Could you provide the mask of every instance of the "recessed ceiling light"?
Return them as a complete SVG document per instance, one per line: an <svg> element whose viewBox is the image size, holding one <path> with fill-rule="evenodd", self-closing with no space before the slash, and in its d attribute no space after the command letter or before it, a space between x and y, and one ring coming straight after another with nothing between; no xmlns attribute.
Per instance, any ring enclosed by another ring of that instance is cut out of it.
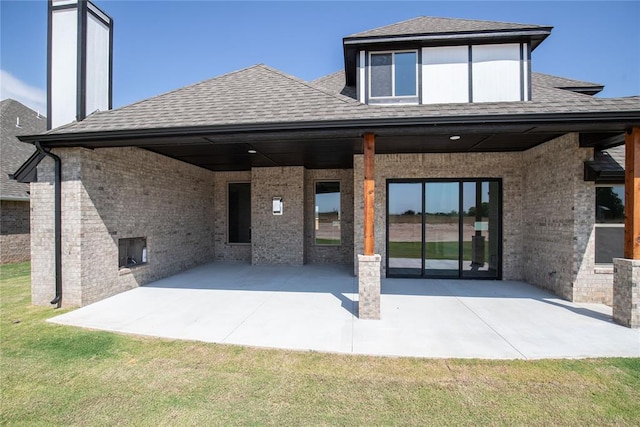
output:
<svg viewBox="0 0 640 427"><path fill-rule="evenodd" d="M256 154L257 152L257 151L253 149L249 149L248 152L250 154Z"/></svg>
<svg viewBox="0 0 640 427"><path fill-rule="evenodd" d="M453 135L449 137L450 140L455 141L459 140L462 137L459 135Z"/></svg>

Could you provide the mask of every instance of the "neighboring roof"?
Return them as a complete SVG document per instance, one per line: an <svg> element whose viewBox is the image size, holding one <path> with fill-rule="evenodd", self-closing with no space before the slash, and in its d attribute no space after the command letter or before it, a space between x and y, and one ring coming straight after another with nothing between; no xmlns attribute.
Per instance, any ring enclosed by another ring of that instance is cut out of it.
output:
<svg viewBox="0 0 640 427"><path fill-rule="evenodd" d="M356 33L345 37L345 39L398 36L419 35L449 34L456 33L475 33L501 31L528 30L544 30L552 28L548 26L490 21L422 16L404 21L369 30Z"/></svg>
<svg viewBox="0 0 640 427"><path fill-rule="evenodd" d="M532 73L532 83L566 90L589 95L594 95L600 92L604 89L604 85L600 84L570 79L539 73Z"/></svg>
<svg viewBox="0 0 640 427"><path fill-rule="evenodd" d="M625 177L625 145L609 148L605 150L595 152L593 161L585 162L585 180L594 181L597 183L624 183Z"/></svg>
<svg viewBox="0 0 640 427"><path fill-rule="evenodd" d="M14 173L31 155L35 150L33 146L19 141L15 136L41 133L46 130L46 118L37 113L19 102L12 99L0 100L0 200L28 200L29 185L20 183L10 179L8 175ZM20 127L17 127L18 119Z"/></svg>

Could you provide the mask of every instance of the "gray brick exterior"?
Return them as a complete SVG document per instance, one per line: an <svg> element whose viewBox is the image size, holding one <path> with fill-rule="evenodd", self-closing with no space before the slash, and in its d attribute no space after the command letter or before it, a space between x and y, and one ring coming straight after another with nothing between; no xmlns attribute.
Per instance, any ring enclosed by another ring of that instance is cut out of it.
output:
<svg viewBox="0 0 640 427"><path fill-rule="evenodd" d="M628 327L635 328L640 328L640 260L618 259L614 259L613 302L613 315L614 321Z"/></svg>
<svg viewBox="0 0 640 427"><path fill-rule="evenodd" d="M251 196L252 200L252 263L257 265L264 264L279 264L302 265L304 261L304 167L274 167L272 168L253 168L251 172L252 176ZM272 215L272 197L281 197L284 205L283 215Z"/></svg>
<svg viewBox="0 0 640 427"><path fill-rule="evenodd" d="M568 134L523 153L524 226L523 231L524 274L523 279L528 282L550 290L568 300L584 302L600 302L612 304L612 274L607 274L605 269L597 269L595 265L594 233L595 217L595 184L583 180L584 161L593 159L593 149L579 147L577 134Z"/></svg>
<svg viewBox="0 0 640 427"><path fill-rule="evenodd" d="M593 182L585 182L583 178L583 161L592 159L593 149L579 148L577 134L569 134L524 152L508 153L392 154L377 154L375 158L375 252L382 255L382 274L385 274L386 192L386 180L398 178L501 178L503 182L503 278L509 280L522 280L550 290L569 300L612 304L612 270L595 266L594 258L595 188ZM354 261L363 251L363 156L358 154L354 158Z"/></svg>
<svg viewBox="0 0 640 427"><path fill-rule="evenodd" d="M384 275L386 252L386 183L387 179L419 178L503 178L503 278L516 280L522 278L522 184L521 153L452 153L450 154L379 154L375 156L375 225L374 230L375 252L382 256L382 269ZM363 155L355 155L354 160L354 227L355 233L354 258L363 253L364 238L363 233Z"/></svg>
<svg viewBox="0 0 640 427"><path fill-rule="evenodd" d="M2 200L0 203L0 264L29 261L30 257L30 226L29 222L30 214L30 204L28 200L24 201L14 201Z"/></svg>
<svg viewBox="0 0 640 427"><path fill-rule="evenodd" d="M141 149L119 148L89 150L72 148L54 150L63 161L63 277L64 305L83 305L212 260L251 262L255 264L352 263L357 271L359 253L363 253L363 155L354 155L354 170L308 170L302 167L255 168L244 172L212 172ZM583 161L591 158L593 150L579 148L577 135L567 135L525 152L504 153L376 154L375 233L376 251L383 261L379 264L384 275L386 219L386 180L396 178L501 178L503 185L503 278L526 281L551 290L569 300L612 303L612 271L595 266L593 250L595 184L582 180ZM32 184L31 240L33 302L48 305L54 291L53 222L53 162L46 158L38 168L39 182ZM314 244L315 182L337 180L341 182L341 246L323 246ZM251 182L252 244L228 244L227 190L231 182ZM148 263L134 268L118 268L118 239L147 237ZM284 215L272 215L272 197L283 197Z"/></svg>
<svg viewBox="0 0 640 427"><path fill-rule="evenodd" d="M141 149L125 148L88 150L76 148L54 150L62 158L63 170L62 199L62 262L63 306L85 305L125 290L159 279L214 259L214 176L212 172ZM47 304L52 297L55 283L53 249L53 162L46 158L38 168L39 182L32 184L32 299L35 304ZM148 264L128 269L118 269L118 238L147 237Z"/></svg>
<svg viewBox="0 0 640 427"><path fill-rule="evenodd" d="M380 284L381 256L376 254L368 256L362 255L358 255L358 271L359 269L358 282L359 286L358 317L362 319L369 319L373 320L380 319Z"/></svg>

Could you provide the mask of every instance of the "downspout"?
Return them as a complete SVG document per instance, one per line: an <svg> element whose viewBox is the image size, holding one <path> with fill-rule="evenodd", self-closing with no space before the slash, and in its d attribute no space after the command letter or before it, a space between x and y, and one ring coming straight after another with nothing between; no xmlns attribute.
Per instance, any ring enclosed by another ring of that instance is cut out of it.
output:
<svg viewBox="0 0 640 427"><path fill-rule="evenodd" d="M45 151L41 146L39 141L35 141L35 146L39 152L53 159L55 163L54 188L54 228L55 248L54 252L55 262L55 296L51 303L57 305L57 309L61 307L62 299L61 264L62 247L61 242L61 159L49 151Z"/></svg>

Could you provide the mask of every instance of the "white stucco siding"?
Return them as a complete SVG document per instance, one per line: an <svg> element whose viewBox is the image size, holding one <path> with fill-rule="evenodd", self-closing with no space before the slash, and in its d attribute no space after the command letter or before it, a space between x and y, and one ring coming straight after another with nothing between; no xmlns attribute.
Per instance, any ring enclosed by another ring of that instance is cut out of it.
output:
<svg viewBox="0 0 640 427"><path fill-rule="evenodd" d="M51 123L53 128L72 122L76 119L77 69L77 8L70 9L56 10L52 12L52 35L51 58L52 62L51 79Z"/></svg>
<svg viewBox="0 0 640 427"><path fill-rule="evenodd" d="M468 46L454 46L450 47L431 47L422 49L422 99L424 104L443 103L460 103L469 102L469 85Z"/></svg>
<svg viewBox="0 0 640 427"><path fill-rule="evenodd" d="M109 107L109 28L102 22L91 14L88 14L87 25L86 97L86 113L89 114L97 110L106 111Z"/></svg>
<svg viewBox="0 0 640 427"><path fill-rule="evenodd" d="M472 47L472 71L473 93L473 102L488 102L521 101L521 83L520 44L504 44L502 45L480 45Z"/></svg>

